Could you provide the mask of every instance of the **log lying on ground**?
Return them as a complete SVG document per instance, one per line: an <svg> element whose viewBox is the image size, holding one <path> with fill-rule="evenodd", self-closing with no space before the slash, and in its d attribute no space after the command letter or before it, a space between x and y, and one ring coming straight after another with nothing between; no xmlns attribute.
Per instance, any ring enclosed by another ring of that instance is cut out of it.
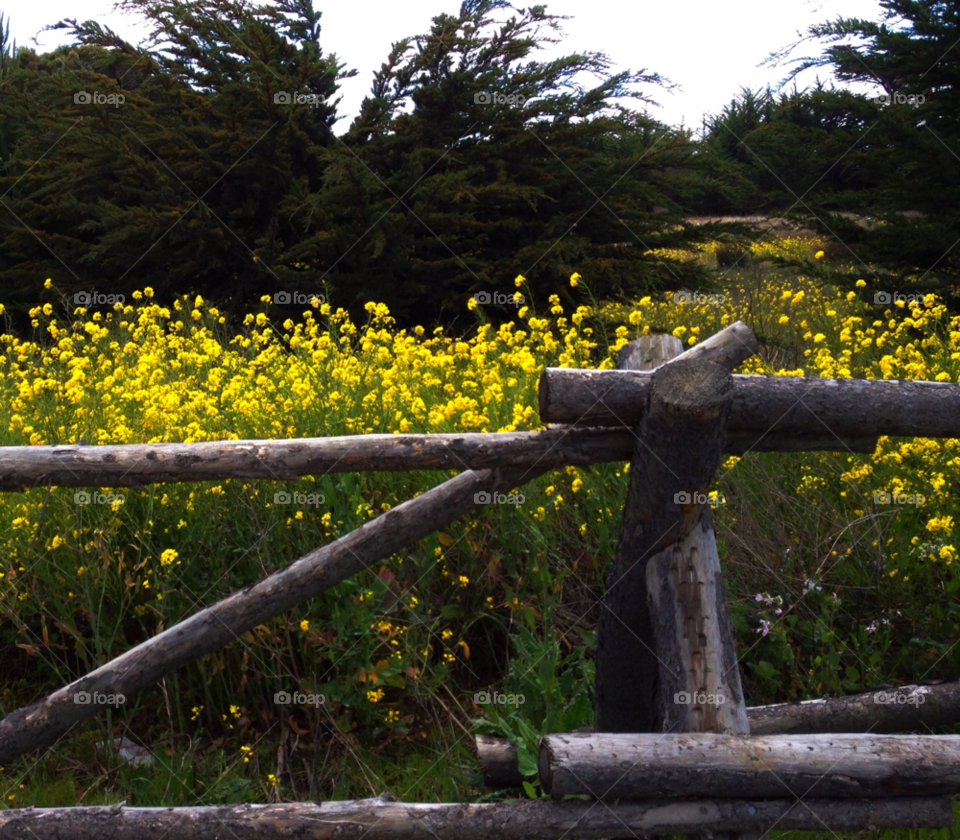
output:
<svg viewBox="0 0 960 840"><path fill-rule="evenodd" d="M734 433L836 434L839 438L883 435L960 438L960 384L920 381L839 379L754 375L734 375L735 392L729 420L729 430ZM539 387L540 418L542 423L561 423L588 426L636 426L650 386L652 373L635 371L547 368L541 376Z"/></svg>
<svg viewBox="0 0 960 840"><path fill-rule="evenodd" d="M930 796L960 793L960 736L869 735L741 736L706 733L664 734L640 734L546 735L541 738L537 769L545 792L553 795L586 794L599 799L642 799L673 796L777 798L787 796L878 798L893 796Z"/></svg>
<svg viewBox="0 0 960 840"><path fill-rule="evenodd" d="M598 808L594 802L568 800L556 802L545 799L473 804L411 804L369 800L345 802L221 805L174 808L134 808L110 806L0 810L0 840L102 840L196 840L203 837L226 837L237 840L429 840L599 840L624 833L641 837L697 831L768 830L846 831L904 828L942 828L951 824L952 810L950 797L876 800L830 800L826 799L661 801L613 804Z"/></svg>
<svg viewBox="0 0 960 840"><path fill-rule="evenodd" d="M882 689L840 697L832 697L797 703L787 703L756 707L747 710L752 734L870 733L875 734L906 732L956 724L960 723L960 679Z"/></svg>
<svg viewBox="0 0 960 840"><path fill-rule="evenodd" d="M892 734L960 724L960 680L951 680L883 689L842 697L831 697L807 701L746 708L751 735L838 733ZM486 786L493 788L519 787L522 780L517 765L516 748L508 739L494 736L477 736L476 747Z"/></svg>
<svg viewBox="0 0 960 840"><path fill-rule="evenodd" d="M248 631L441 528L479 506L476 494L507 491L542 474L545 469L517 469L465 472L419 496L393 508L332 543L314 551L177 624L36 703L12 712L0 721L0 765L58 738L77 724L97 714L104 705L75 702L74 694L123 695L127 700L180 667L220 648Z"/></svg>
<svg viewBox="0 0 960 840"><path fill-rule="evenodd" d="M20 492L36 486L144 488L147 484L238 479L295 480L304 476L346 472L383 471L489 469L506 466L552 468L629 460L637 444L633 430L607 427L593 428L556 427L537 432L446 434L360 435L323 438L108 445L104 446L17 446L0 448L0 491ZM849 451L871 453L876 449L876 437L859 437L842 440L829 433L806 435L758 434L751 432L727 435L725 454L741 455L749 451Z"/></svg>

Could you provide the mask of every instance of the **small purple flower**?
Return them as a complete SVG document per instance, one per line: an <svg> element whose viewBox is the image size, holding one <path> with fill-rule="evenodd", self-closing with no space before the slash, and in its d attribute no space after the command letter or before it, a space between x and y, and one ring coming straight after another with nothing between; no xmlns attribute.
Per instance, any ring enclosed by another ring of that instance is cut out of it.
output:
<svg viewBox="0 0 960 840"><path fill-rule="evenodd" d="M871 622L871 624L866 628L866 632L869 634L873 634L877 629L876 624L875 622Z"/></svg>
<svg viewBox="0 0 960 840"><path fill-rule="evenodd" d="M770 622L764 619L761 619L761 627L756 632L761 633L764 638L770 631Z"/></svg>
<svg viewBox="0 0 960 840"><path fill-rule="evenodd" d="M763 598L762 594L758 593L755 596L755 601L759 602L764 599Z"/></svg>

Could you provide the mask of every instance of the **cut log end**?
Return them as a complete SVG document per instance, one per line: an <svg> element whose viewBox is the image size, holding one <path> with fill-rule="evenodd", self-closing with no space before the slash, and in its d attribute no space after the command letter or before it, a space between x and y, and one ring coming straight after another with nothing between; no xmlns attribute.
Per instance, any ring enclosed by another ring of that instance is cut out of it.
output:
<svg viewBox="0 0 960 840"><path fill-rule="evenodd" d="M548 791L552 789L553 783L553 768L555 765L554 753L546 736L539 739L538 767L539 778L544 791Z"/></svg>
<svg viewBox="0 0 960 840"><path fill-rule="evenodd" d="M517 758L517 748L507 739L495 736L485 735L477 735L475 739L476 749L482 772L484 785L491 788L516 788L522 785L523 777L520 773Z"/></svg>
<svg viewBox="0 0 960 840"><path fill-rule="evenodd" d="M738 321L687 351L686 356L696 359L701 358L716 362L731 371L741 363L759 352L759 341L752 331L743 321Z"/></svg>
<svg viewBox="0 0 960 840"><path fill-rule="evenodd" d="M660 405L672 412L713 418L721 407L733 398L733 380L731 374L720 365L703 359L677 360L661 367L654 373L651 391L651 404L652 410Z"/></svg>

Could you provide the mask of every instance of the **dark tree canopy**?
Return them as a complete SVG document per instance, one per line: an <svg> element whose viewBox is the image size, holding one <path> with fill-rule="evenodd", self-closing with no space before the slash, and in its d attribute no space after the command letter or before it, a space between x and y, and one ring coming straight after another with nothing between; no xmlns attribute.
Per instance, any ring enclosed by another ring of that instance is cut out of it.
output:
<svg viewBox="0 0 960 840"><path fill-rule="evenodd" d="M149 284L161 298L196 291L227 307L249 308L262 295L285 291L323 295L357 313L368 300L386 301L402 321L451 320L463 312L468 294L484 291L513 294L516 274L524 273L538 291L566 293L568 276L578 270L601 298L705 283L703 269L653 256L648 251L706 239L714 230L681 224L703 193L714 188L689 133L662 125L646 113L647 89L668 86L655 72L612 72L603 53L574 54L549 61L534 60L533 50L557 40L561 19L539 6L517 11L505 0L467 0L457 16L439 15L428 33L396 42L347 134L334 136L338 82L350 74L320 47L319 15L310 0L286 0L267 7L223 0L124 0L120 8L141 11L155 26L148 50L137 49L94 22L64 21L77 43L42 56L23 49L5 71L0 89L0 142L17 138L0 171L9 211L0 220L0 289L8 303L28 307L47 276L63 289L125 294ZM597 82L583 88L584 74ZM84 91L93 101L74 101Z"/></svg>
<svg viewBox="0 0 960 840"><path fill-rule="evenodd" d="M255 253L276 250L275 241L296 235L280 228L279 204L297 185L320 185L319 149L332 141L333 95L343 74L335 56L324 56L318 45L316 20L288 20L276 6L251 10L225 0L204 0L190 4L129 2L125 5L144 6L167 50L139 51L96 23L67 21L79 43L41 56L22 49L0 85L0 127L16 126L23 143L3 161L2 182L11 211L0 217L0 286L7 301L35 303L37 286L51 276L60 288L125 294L149 284L162 297L197 291L218 299L252 299L277 285L269 264L253 259ZM319 105L295 108L275 101L282 91L316 94Z"/></svg>
<svg viewBox="0 0 960 840"><path fill-rule="evenodd" d="M801 44L811 40L821 46L820 55L792 60L787 82L813 68L831 68L839 82L875 84L877 93L868 95L816 85L815 89L779 97L743 94L713 122L708 146L719 161L738 180L739 190L731 190L730 202L805 215L818 229L839 239L856 271L874 287L914 292L937 291L955 305L960 294L960 128L958 120L960 65L960 11L956 4L931 0L881 0L881 22L844 18L812 27L804 40L770 56L773 65L787 60ZM872 226L856 223L839 212L844 210L877 220ZM842 275L820 268L822 278L843 281ZM730 135L742 131L736 142Z"/></svg>

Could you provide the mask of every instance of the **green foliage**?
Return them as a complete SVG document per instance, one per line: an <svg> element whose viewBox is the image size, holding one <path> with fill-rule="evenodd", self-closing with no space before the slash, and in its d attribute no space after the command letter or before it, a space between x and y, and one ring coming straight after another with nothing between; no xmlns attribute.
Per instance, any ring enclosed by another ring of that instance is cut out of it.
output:
<svg viewBox="0 0 960 840"><path fill-rule="evenodd" d="M127 295L149 283L164 300L181 293L203 292L225 303L254 300L266 288L301 288L300 267L274 268L257 255L272 255L277 237L291 239L297 232L284 230L278 207L290 191L315 188L319 183L318 148L331 143L334 108L330 101L343 74L335 56L324 56L319 47L317 17L309 2L252 8L225 0L204 0L190 4L126 0L125 9L140 9L152 20L165 51L142 52L94 22L65 21L53 28L70 28L78 43L41 56L22 50L7 62L0 91L0 149L5 148L0 177L11 211L0 222L0 290L9 308L21 309L36 296L37 284L50 276L67 292L90 291ZM292 106L275 101L279 92L311 93L320 104ZM315 275L309 284L317 290L320 278Z"/></svg>
<svg viewBox="0 0 960 840"><path fill-rule="evenodd" d="M527 608L521 612L510 639L514 650L506 682L507 703L491 702L484 706L491 717L475 721L480 730L504 736L517 746L520 773L526 777L524 788L532 797L537 774L538 741L543 733L564 733L592 723L594 670L592 660L585 656L586 648L593 645L593 633L580 630L584 645L573 646L571 652L563 657L557 634L552 630L551 609L544 611L542 623L537 621L533 609ZM509 587L505 587L509 598L514 595Z"/></svg>
<svg viewBox="0 0 960 840"><path fill-rule="evenodd" d="M586 267L598 296L613 297L685 282L694 287L705 280L699 267L650 258L648 249L696 240L702 232L677 226L689 186L687 170L696 169L695 147L687 133L674 131L641 114L612 107L610 99L648 99L632 86L664 84L657 75L642 72L607 75L609 61L601 54L576 54L546 63L529 58L560 22L538 5L499 23L496 14L511 8L505 0L478 0L462 4L459 16L439 15L427 34L397 43L342 145L330 150L324 188L289 205L305 223L303 235L288 257L333 267L327 273L335 290L352 289L352 307L370 298L385 302L403 324L416 312L421 321L457 317L468 293L483 291L511 292L513 278L522 273L535 286L570 298L565 279ZM585 72L599 78L594 88L580 91L572 78Z"/></svg>

